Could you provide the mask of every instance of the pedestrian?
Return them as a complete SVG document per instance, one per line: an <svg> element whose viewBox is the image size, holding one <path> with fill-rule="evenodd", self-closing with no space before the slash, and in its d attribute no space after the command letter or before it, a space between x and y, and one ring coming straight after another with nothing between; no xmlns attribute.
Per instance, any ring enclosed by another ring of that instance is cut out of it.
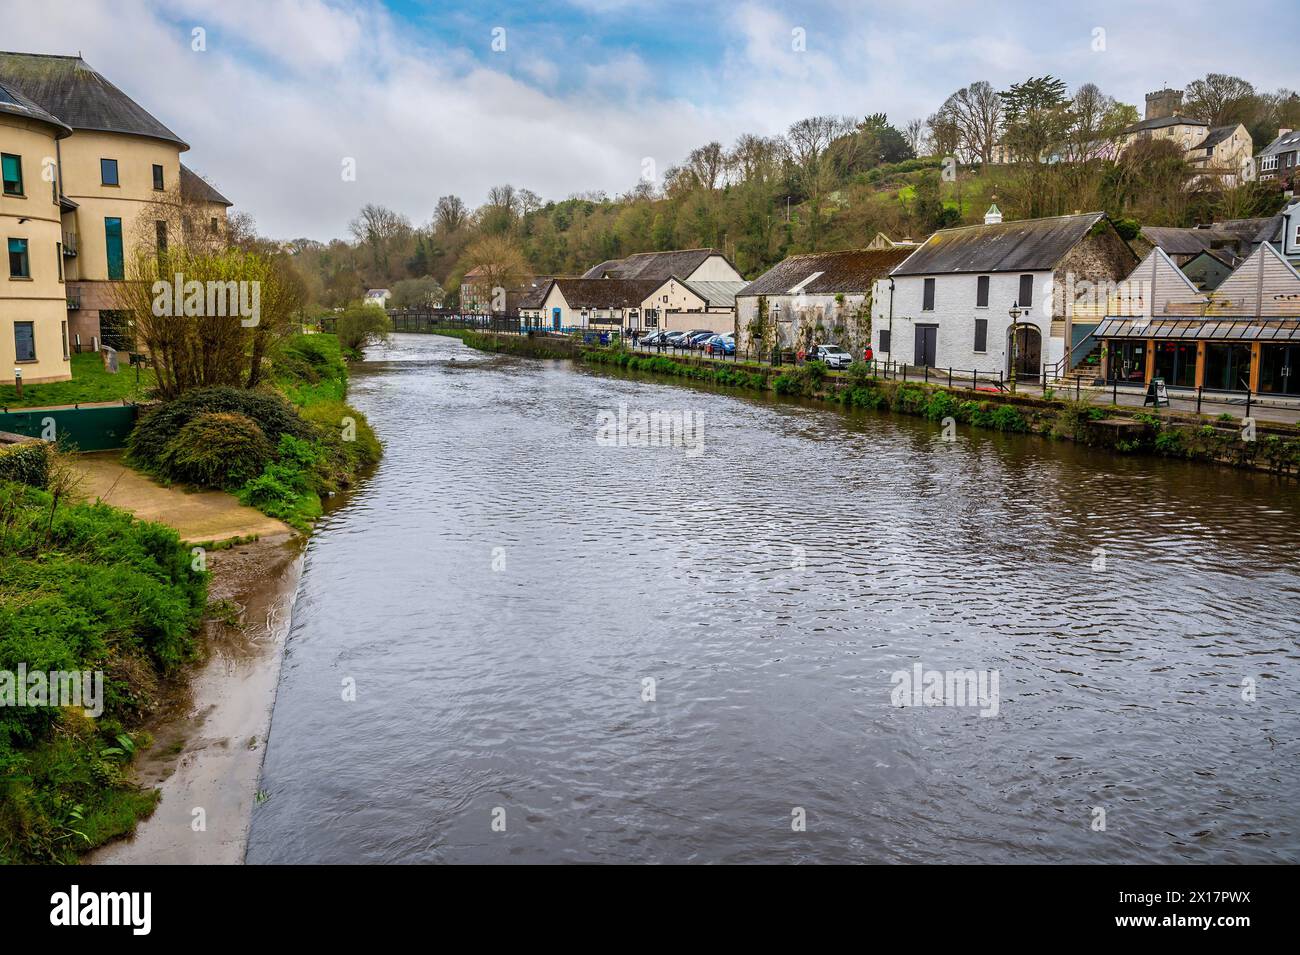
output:
<svg viewBox="0 0 1300 955"><path fill-rule="evenodd" d="M864 362L872 362L874 355L872 347L869 342L864 349L863 358Z"/></svg>

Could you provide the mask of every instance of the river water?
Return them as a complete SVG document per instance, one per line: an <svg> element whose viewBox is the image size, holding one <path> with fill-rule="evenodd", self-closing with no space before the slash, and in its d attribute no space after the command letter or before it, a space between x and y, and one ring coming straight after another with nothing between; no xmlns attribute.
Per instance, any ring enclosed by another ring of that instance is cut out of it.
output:
<svg viewBox="0 0 1300 955"><path fill-rule="evenodd" d="M1066 443L965 431L944 442L938 424L885 414L858 414L472 351L444 336L396 335L355 371L350 394L387 446L376 475L320 523L306 553L247 856L249 862L1294 862L1300 859L1300 552L1300 499L1295 486L1250 473L1087 451ZM688 411L702 420L702 454L674 447L612 447L598 440L598 412ZM987 681L984 705L895 706L894 687L919 664L924 671L975 671Z"/></svg>

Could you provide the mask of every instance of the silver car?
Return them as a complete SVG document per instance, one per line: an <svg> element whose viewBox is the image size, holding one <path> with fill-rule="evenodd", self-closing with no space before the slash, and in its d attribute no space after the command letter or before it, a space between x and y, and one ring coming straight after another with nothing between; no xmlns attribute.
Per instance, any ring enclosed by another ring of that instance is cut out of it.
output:
<svg viewBox="0 0 1300 955"><path fill-rule="evenodd" d="M847 368L853 361L851 354L839 346L833 345L820 345L815 347L812 353L808 356L809 360L815 360L823 362L829 369L838 369Z"/></svg>

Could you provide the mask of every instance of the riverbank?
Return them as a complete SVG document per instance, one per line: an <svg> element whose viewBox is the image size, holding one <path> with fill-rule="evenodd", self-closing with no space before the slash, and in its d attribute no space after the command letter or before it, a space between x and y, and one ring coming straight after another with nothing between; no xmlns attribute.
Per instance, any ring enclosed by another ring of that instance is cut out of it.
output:
<svg viewBox="0 0 1300 955"><path fill-rule="evenodd" d="M101 717L37 701L0 712L0 862L73 862L83 852L92 862L242 862L305 538L331 498L352 487L377 462L382 450L362 415L346 404L347 371L334 336L311 335L287 341L273 366L274 389L202 388L148 411L136 428L129 451L72 456L35 441L8 450L0 472L0 516L8 529L0 543L5 582L0 587L0 671L103 673L108 697ZM258 463L233 481L232 461ZM177 461L195 472L177 472Z"/></svg>
<svg viewBox="0 0 1300 955"><path fill-rule="evenodd" d="M1142 454L1224 465L1300 478L1300 426L1255 420L1250 427L1228 415L1210 416L1106 406L1083 400L1044 398L874 377L859 363L846 372L829 372L818 364L775 368L754 362L713 360L702 356L671 357L553 340L458 330L440 331L476 349L542 358L569 357L593 366L609 366L663 378L678 378L856 408L886 411L1002 432L1033 434L1053 440L1070 440L1100 451L1129 455ZM572 354L558 354L563 344L571 344Z"/></svg>

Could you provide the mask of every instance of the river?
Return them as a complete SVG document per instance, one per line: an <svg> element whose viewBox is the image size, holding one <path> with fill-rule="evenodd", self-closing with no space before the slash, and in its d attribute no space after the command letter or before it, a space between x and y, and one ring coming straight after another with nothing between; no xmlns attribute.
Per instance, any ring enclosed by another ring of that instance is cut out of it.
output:
<svg viewBox="0 0 1300 955"><path fill-rule="evenodd" d="M1260 474L1085 450L1066 442L962 430L945 442L936 423L882 413L859 414L528 359L485 355L443 336L395 335L354 371L350 394L387 446L378 472L322 520L307 547L247 853L248 862L1295 862L1300 860L1300 550L1300 497L1295 486ZM598 441L598 412L687 411L702 420L702 454L671 447L612 447ZM995 706L895 706L894 686L915 667L997 675Z"/></svg>

